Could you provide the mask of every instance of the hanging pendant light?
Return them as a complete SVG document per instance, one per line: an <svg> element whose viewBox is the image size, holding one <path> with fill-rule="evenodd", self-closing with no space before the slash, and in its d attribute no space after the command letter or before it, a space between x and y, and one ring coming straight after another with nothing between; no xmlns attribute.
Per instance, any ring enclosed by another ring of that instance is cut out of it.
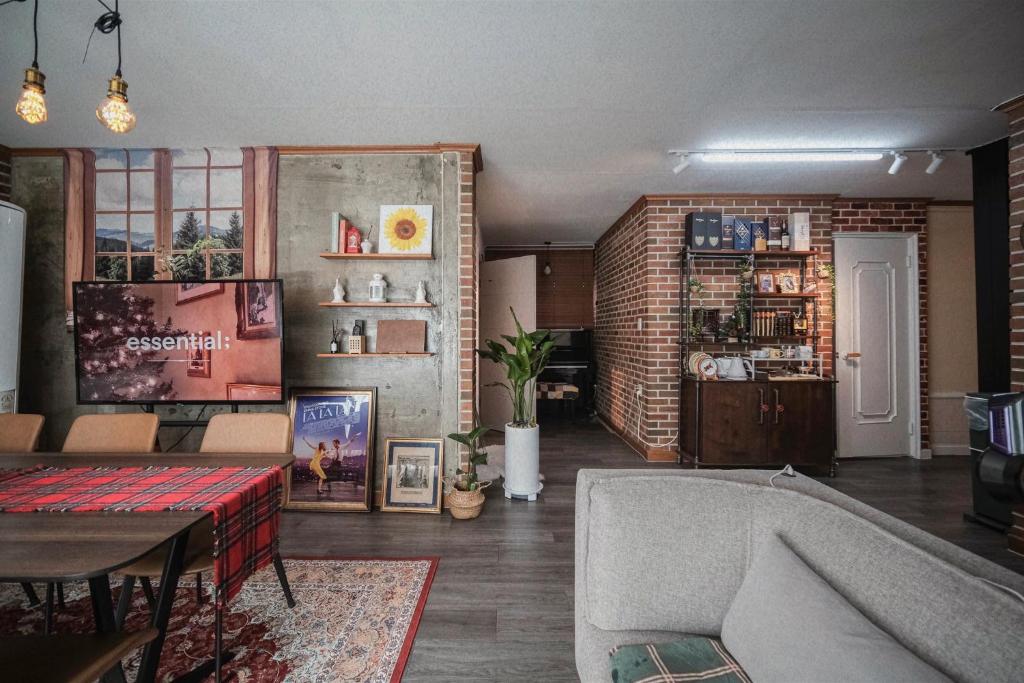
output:
<svg viewBox="0 0 1024 683"><path fill-rule="evenodd" d="M551 266L550 257L550 251L551 241L545 241L546 249L546 262L542 272L546 276L550 276L553 271Z"/></svg>
<svg viewBox="0 0 1024 683"><path fill-rule="evenodd" d="M104 33L109 33L111 29L116 28L117 34L118 66L115 74L108 82L107 96L96 109L96 115L101 124L113 132L118 133L128 133L136 126L136 117L128 105L127 90L127 82L122 78L121 63L122 59L121 48L121 18L119 12L118 2L115 2L115 9L103 15L96 23L97 29Z"/></svg>
<svg viewBox="0 0 1024 683"><path fill-rule="evenodd" d="M47 122L48 114L45 99L45 75L38 69L38 33L37 28L38 6L38 0L36 0L33 12L33 25L34 53L32 66L25 70L25 76L22 87L22 92L15 109L18 116L26 122L33 125Z"/></svg>

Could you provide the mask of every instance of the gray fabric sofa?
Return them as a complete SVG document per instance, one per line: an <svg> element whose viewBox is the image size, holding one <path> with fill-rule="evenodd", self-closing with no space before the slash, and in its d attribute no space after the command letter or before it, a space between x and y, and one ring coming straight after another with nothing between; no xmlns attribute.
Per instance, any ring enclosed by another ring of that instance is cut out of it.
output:
<svg viewBox="0 0 1024 683"><path fill-rule="evenodd" d="M683 633L719 636L725 615L761 542L774 532L854 607L921 659L957 681L1024 681L1024 602L991 581L1024 595L1024 577L994 564L876 510L807 477L775 477L775 488L768 486L771 472L704 470L581 470L577 478L575 553L575 651L578 672L583 683L609 681L608 650L616 645L673 640Z"/></svg>

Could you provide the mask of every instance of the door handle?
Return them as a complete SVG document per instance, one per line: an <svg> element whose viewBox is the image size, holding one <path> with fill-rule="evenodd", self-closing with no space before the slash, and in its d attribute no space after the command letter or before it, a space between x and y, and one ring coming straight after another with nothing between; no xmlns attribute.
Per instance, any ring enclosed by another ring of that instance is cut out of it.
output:
<svg viewBox="0 0 1024 683"><path fill-rule="evenodd" d="M768 412L769 408L768 404L765 401L765 394L763 388L759 388L758 391L759 395L758 414L758 425L764 425L764 415Z"/></svg>
<svg viewBox="0 0 1024 683"><path fill-rule="evenodd" d="M779 416L785 409L784 405L780 401L780 393L778 389L773 389L774 394L775 406L773 424L779 424Z"/></svg>
<svg viewBox="0 0 1024 683"><path fill-rule="evenodd" d="M859 352L848 352L843 355L843 360L853 360L861 358L862 354Z"/></svg>

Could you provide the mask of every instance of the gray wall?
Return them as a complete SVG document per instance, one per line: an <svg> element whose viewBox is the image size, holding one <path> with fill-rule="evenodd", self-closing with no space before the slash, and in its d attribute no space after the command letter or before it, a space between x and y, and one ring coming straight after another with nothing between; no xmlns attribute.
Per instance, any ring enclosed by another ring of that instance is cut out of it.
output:
<svg viewBox="0 0 1024 683"><path fill-rule="evenodd" d="M286 314L286 368L288 387L376 387L378 391L377 416L377 483L382 482L385 437L442 437L457 429L458 335L458 175L456 154L377 154L373 155L334 155L282 156L280 160L278 200L278 275L284 279ZM333 260L319 258L319 252L329 250L330 212L339 211L365 233L372 226L370 238L377 250L380 204L433 204L433 261ZM319 359L315 354L329 351L331 320L337 320L348 333L356 319L366 319L369 350L376 348L376 322L381 319L421 319L427 321L427 349L437 354L429 358ZM341 278L350 301L367 300L369 279L378 272L386 276L390 300L414 300L417 282L424 279L433 309L325 308L316 304L330 299L336 276ZM455 469L457 451L448 444L448 470Z"/></svg>
<svg viewBox="0 0 1024 683"><path fill-rule="evenodd" d="M414 155L402 154L285 156L280 157L278 201L278 276L285 280L286 382L288 387L376 387L378 391L377 417L377 489L382 484L385 437L442 437L458 428L458 159L455 153ZM63 269L63 175L61 158L16 158L12 200L28 212L25 306L22 359L22 411L43 413L47 418L41 448L58 450L75 415L115 409L99 407L78 407L75 402L73 337L64 328ZM317 255L329 249L329 219L332 211L340 211L362 230L374 226L370 237L377 247L380 204L433 204L433 261L330 261ZM426 319L429 350L437 354L427 359L318 359L316 353L329 351L331 320L338 320L348 332L356 318L368 320L369 349L375 348L376 321L383 318ZM330 299L335 277L341 277L351 300L367 299L367 283L375 271L386 275L391 300L413 300L418 280L424 280L434 309L330 309L316 304ZM177 419L196 416L199 407L168 406L157 409L162 418ZM185 433L179 428L164 428L160 434L161 445L167 450ZM202 431L195 428L176 449L180 451L197 450ZM455 470L458 453L448 442L448 472ZM206 416L225 409L218 406L206 410ZM246 410L286 410L286 406Z"/></svg>

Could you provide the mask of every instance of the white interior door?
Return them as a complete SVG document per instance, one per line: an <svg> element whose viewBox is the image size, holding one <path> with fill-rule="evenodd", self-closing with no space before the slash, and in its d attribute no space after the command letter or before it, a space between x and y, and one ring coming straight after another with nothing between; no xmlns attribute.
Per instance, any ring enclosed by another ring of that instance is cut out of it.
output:
<svg viewBox="0 0 1024 683"><path fill-rule="evenodd" d="M11 204L0 202L0 412L16 412L21 326L25 236L25 214L23 210Z"/></svg>
<svg viewBox="0 0 1024 683"><path fill-rule="evenodd" d="M916 235L897 234L835 235L835 265L837 300L835 340L836 348L838 455L844 457L919 455L915 424L919 401L918 370L918 343Z"/></svg>
<svg viewBox="0 0 1024 683"><path fill-rule="evenodd" d="M488 261L481 264L480 279L480 318L478 347L482 348L484 339L501 340L501 334L515 335L515 326L510 307L514 309L521 324L527 331L535 331L537 302L536 287L536 257L532 255L520 257ZM486 386L491 383L508 381L503 367L489 360L480 359L478 381L480 396L480 420L483 425L504 431L505 424L512 420L512 402L503 388Z"/></svg>

